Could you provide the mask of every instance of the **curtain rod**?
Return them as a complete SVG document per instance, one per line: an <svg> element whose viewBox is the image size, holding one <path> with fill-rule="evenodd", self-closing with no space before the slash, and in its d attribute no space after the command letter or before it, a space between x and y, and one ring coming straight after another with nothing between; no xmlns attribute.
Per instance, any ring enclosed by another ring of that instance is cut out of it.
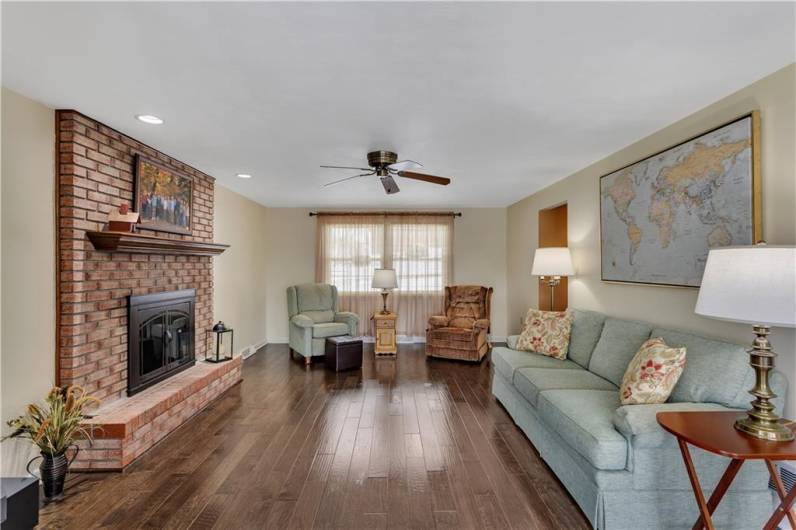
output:
<svg viewBox="0 0 796 530"><path fill-rule="evenodd" d="M386 216L390 215L403 216L418 216L422 215L433 216L441 216L462 217L462 212L435 212L413 211L367 211L359 212L341 211L342 212L331 211L309 212L309 217L318 216L330 216L334 215L341 216L364 216L371 215Z"/></svg>

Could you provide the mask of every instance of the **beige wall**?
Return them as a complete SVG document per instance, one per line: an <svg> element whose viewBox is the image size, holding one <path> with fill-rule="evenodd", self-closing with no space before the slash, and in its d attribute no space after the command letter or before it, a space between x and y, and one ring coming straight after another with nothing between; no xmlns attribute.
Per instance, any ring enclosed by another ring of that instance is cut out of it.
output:
<svg viewBox="0 0 796 530"><path fill-rule="evenodd" d="M267 279L267 326L269 343L286 343L288 339L288 330L286 290L290 285L315 281L315 219L309 216L311 209L299 208L267 208L267 240L268 252Z"/></svg>
<svg viewBox="0 0 796 530"><path fill-rule="evenodd" d="M5 421L22 413L27 403L41 400L55 383L55 242L54 111L3 87L1 105L2 121L2 203L1 207L2 243L2 312L0 362L3 435L9 431ZM2 444L2 475L23 474L24 464L34 452L30 446L18 441L7 441Z"/></svg>
<svg viewBox="0 0 796 530"><path fill-rule="evenodd" d="M491 315L491 335L495 341L504 341L507 334L507 305L508 297L506 275L506 228L507 212L506 208L468 208L456 210L462 212L462 217L455 220L454 237L454 282L458 284L476 284L494 287Z"/></svg>
<svg viewBox="0 0 796 530"><path fill-rule="evenodd" d="M266 236L267 220L265 207L221 186L215 184L214 241L231 245L224 253L213 259L214 273L214 288L213 311L215 321L221 320L234 329L235 352L238 353L252 346L260 347L266 342L266 276L267 254Z"/></svg>
<svg viewBox="0 0 796 530"><path fill-rule="evenodd" d="M300 208L268 208L266 217L268 230L267 301L268 342L287 342L288 332L285 291L288 286L298 283L315 281L315 219L309 216L310 209ZM470 282L493 286L495 290L492 313L493 319L492 335L498 340L506 336L506 303L507 299L505 258L506 252L506 208L470 208L462 209L463 217L455 219L454 238L454 280L459 283Z"/></svg>
<svg viewBox="0 0 796 530"><path fill-rule="evenodd" d="M696 331L710 336L748 343L752 338L749 326L716 321L694 315L693 311L698 291L690 289L610 284L600 281L599 177L605 174L755 109L761 112L762 132L763 210L764 238L770 244L796 244L796 132L796 65L791 65L665 128L509 207L508 212L508 253L507 260L509 296L508 315L510 332L518 332L520 317L528 307L537 304L536 282L530 276L531 256L537 245L537 210L566 201L568 205L569 240L577 275L570 283L569 294L571 307L596 310L620 317L651 321L658 324ZM778 365L788 376L792 386L788 399L787 413L796 414L796 341L793 330L775 329L771 338L780 355Z"/></svg>

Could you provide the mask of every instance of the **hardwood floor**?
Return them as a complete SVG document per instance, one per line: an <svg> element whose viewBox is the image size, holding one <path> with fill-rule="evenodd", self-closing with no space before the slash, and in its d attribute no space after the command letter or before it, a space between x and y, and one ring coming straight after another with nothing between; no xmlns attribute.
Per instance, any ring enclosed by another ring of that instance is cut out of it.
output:
<svg viewBox="0 0 796 530"><path fill-rule="evenodd" d="M42 508L40 527L47 528L467 528L568 529L590 528L584 516L490 392L490 366L488 360L480 365L425 359L422 346L401 346L397 359L374 359L371 345L366 345L363 370L334 374L318 362L306 371L302 362L290 361L286 345L270 345L244 363L243 382L157 445L122 473L71 475L65 501Z"/></svg>

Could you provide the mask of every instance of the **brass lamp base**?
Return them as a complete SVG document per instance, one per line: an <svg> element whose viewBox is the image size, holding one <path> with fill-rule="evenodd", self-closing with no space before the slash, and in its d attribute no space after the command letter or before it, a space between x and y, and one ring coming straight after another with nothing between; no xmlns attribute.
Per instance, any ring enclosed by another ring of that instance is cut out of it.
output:
<svg viewBox="0 0 796 530"><path fill-rule="evenodd" d="M767 338L770 331L769 326L755 325L753 329L757 336L753 343L753 347L748 352L750 356L750 363L755 371L755 385L749 392L755 399L751 402L752 408L748 410L747 417L738 419L735 424L736 429L756 438L776 442L794 440L794 433L779 417L774 411L774 407L769 401L777 396L769 387L769 372L774 366L775 355Z"/></svg>
<svg viewBox="0 0 796 530"><path fill-rule="evenodd" d="M550 311L554 311L554 299L555 287L560 284L560 276L549 276L551 277L540 276L540 279L546 282L550 288Z"/></svg>
<svg viewBox="0 0 796 530"><path fill-rule="evenodd" d="M384 315L389 314L389 310L388 312L386 305L387 301L388 294L389 296L389 291L385 290L383 290L381 294L381 295L383 299L383 308L380 314Z"/></svg>
<svg viewBox="0 0 796 530"><path fill-rule="evenodd" d="M793 431L780 420L773 424L761 423L751 416L738 419L734 425L736 429L754 437L774 442L781 442L790 441L794 439Z"/></svg>

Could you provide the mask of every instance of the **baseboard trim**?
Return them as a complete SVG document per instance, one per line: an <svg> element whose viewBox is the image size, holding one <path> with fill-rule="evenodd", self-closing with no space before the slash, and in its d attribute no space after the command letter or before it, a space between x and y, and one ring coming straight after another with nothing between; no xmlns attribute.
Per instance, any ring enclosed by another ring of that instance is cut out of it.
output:
<svg viewBox="0 0 796 530"><path fill-rule="evenodd" d="M400 344L423 344L427 341L424 336L405 336L399 335L396 340ZM264 342L255 347L256 350L267 344L289 344L289 338L285 337L275 337L273 338L269 338ZM495 343L506 343L506 336L490 335L488 341ZM373 336L361 336L364 343L372 343L376 341Z"/></svg>
<svg viewBox="0 0 796 530"><path fill-rule="evenodd" d="M267 340L262 341L248 346L242 350L241 354L244 360L252 356L256 353L267 344Z"/></svg>
<svg viewBox="0 0 796 530"><path fill-rule="evenodd" d="M397 340L398 344L410 344L425 343L425 336L414 337L398 335ZM283 337L276 337L274 338L268 338L264 344L289 344L289 338ZM362 336L361 339L366 343L374 343L376 339L372 336Z"/></svg>

